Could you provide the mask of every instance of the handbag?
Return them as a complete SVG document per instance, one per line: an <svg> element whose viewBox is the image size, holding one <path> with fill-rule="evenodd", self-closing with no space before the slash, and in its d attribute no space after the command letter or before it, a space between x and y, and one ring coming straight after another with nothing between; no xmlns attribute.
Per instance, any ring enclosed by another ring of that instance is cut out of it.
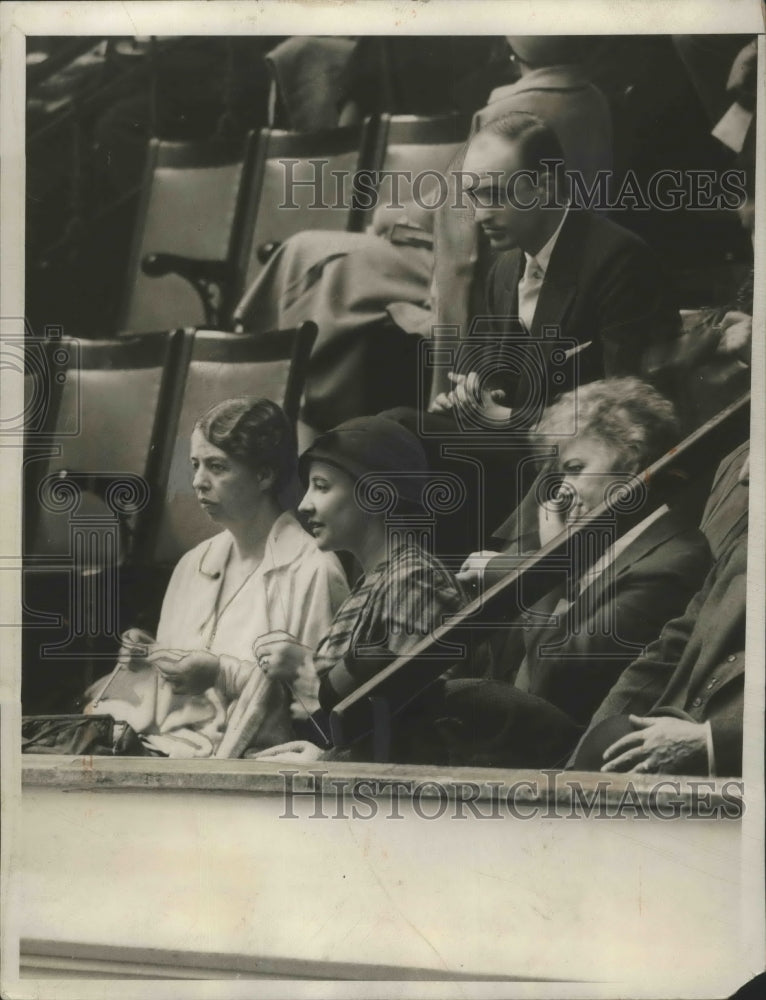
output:
<svg viewBox="0 0 766 1000"><path fill-rule="evenodd" d="M22 753L100 756L104 755L145 756L164 756L145 747L137 733L127 723L117 723L111 715L43 715L22 717Z"/></svg>

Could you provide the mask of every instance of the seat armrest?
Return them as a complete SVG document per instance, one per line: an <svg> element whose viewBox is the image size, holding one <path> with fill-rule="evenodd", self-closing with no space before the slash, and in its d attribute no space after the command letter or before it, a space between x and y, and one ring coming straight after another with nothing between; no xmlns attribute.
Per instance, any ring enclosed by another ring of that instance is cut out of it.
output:
<svg viewBox="0 0 766 1000"><path fill-rule="evenodd" d="M141 262L141 271L149 277L158 278L174 273L191 284L199 296L205 313L205 324L210 327L219 327L224 319L223 315L222 303L226 301L228 291L231 286L234 275L233 267L226 261L196 259L168 253L153 253L144 256Z"/></svg>
<svg viewBox="0 0 766 1000"><path fill-rule="evenodd" d="M281 242L277 241L271 241L259 245L256 251L258 262L265 265L281 245Z"/></svg>

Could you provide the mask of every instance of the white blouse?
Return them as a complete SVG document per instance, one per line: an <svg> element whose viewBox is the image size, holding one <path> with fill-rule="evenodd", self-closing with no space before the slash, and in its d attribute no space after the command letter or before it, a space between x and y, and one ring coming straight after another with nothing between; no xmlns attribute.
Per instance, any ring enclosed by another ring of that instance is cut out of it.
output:
<svg viewBox="0 0 766 1000"><path fill-rule="evenodd" d="M198 696L176 695L155 669L129 674L134 690L118 693L116 682L98 708L130 723L150 744L172 756L238 756L251 741L260 748L292 739L291 718L306 717L316 706L318 683L310 682L288 694L280 683L268 680L254 663L253 643L268 632L283 630L311 649L316 648L348 593L346 578L336 556L322 551L287 511L276 520L267 538L264 557L258 568L221 607L218 602L234 540L227 530L193 548L181 558L173 573L163 601L156 642L158 648L211 651L251 663L254 676L236 702L230 702L221 689L213 688Z"/></svg>

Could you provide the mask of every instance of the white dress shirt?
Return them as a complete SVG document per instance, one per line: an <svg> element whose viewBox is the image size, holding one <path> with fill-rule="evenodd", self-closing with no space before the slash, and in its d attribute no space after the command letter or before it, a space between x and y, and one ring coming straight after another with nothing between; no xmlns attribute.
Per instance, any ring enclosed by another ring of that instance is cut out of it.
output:
<svg viewBox="0 0 766 1000"><path fill-rule="evenodd" d="M566 219L569 209L567 205L559 225L544 246L533 256L524 251L525 261L525 270L518 286L518 315L528 332L531 328L540 292L556 242Z"/></svg>

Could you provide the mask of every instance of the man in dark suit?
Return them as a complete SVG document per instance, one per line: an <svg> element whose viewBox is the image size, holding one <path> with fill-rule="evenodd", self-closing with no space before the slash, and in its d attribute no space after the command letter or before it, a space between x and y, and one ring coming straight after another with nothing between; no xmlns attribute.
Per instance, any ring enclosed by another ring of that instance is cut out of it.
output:
<svg viewBox="0 0 766 1000"><path fill-rule="evenodd" d="M742 768L748 520L748 444L737 449L720 465L702 524L710 543L715 562L701 590L696 594L681 617L669 621L656 641L626 670L596 712L573 760L574 768L619 771L739 775Z"/></svg>
<svg viewBox="0 0 766 1000"><path fill-rule="evenodd" d="M500 767L551 767L565 763L597 708L643 646L655 639L668 617L680 614L702 579L711 559L708 544L700 531L689 527L682 513L660 508L655 516L647 519L607 550L606 564L582 575L573 588L559 587L527 610L518 621L524 628L497 629L468 662L470 671L483 670L484 678L460 677L461 669L453 670L444 688L444 716L451 719L454 763ZM492 562L485 571L485 583L492 583Z"/></svg>
<svg viewBox="0 0 766 1000"><path fill-rule="evenodd" d="M607 694L637 653L657 636L668 618L680 614L702 579L710 561L708 544L699 529L691 528L682 513L665 508L614 545L607 565L585 573L571 594L559 587L531 609L525 617L529 625L525 631L509 630L508 635L521 642L523 659L515 680L515 687L551 702L584 727ZM536 615L546 615L548 620L536 621Z"/></svg>
<svg viewBox="0 0 766 1000"><path fill-rule="evenodd" d="M742 772L748 524L748 443L737 448L719 467L701 525L715 560L703 584L680 616L668 621L657 638L624 671L598 707L567 766L579 770L625 771L736 776ZM447 682L442 715L450 720L456 762L495 766L556 767L577 739L579 708L570 698L584 674L587 692L588 663L576 665L569 688L555 689L564 676L553 659L551 673L540 672L534 687L521 691L517 683L455 679ZM627 571L635 571L638 583L663 562L658 551L640 567L641 555L634 549L637 557ZM673 603L673 592L663 587L662 598ZM621 604L625 586L624 581L617 598ZM538 670L543 661L533 663L532 670ZM652 540L648 530L644 542Z"/></svg>
<svg viewBox="0 0 766 1000"><path fill-rule="evenodd" d="M517 112L488 123L473 139L465 156L465 196L473 202L476 219L497 255L487 285L486 315L502 328L500 337L494 337L479 365L449 375L454 387L435 396L430 411L443 412L459 407L485 417L488 426L523 426L537 414L553 394L599 378L633 374L662 383L673 358L673 344L680 332L678 312L670 302L664 279L648 247L640 239L609 220L569 202L562 169L563 153L554 132L535 116ZM524 341L532 342L538 361L532 365L514 365L513 356L525 350ZM559 338L549 334L556 328L565 340L565 358L561 358Z"/></svg>

